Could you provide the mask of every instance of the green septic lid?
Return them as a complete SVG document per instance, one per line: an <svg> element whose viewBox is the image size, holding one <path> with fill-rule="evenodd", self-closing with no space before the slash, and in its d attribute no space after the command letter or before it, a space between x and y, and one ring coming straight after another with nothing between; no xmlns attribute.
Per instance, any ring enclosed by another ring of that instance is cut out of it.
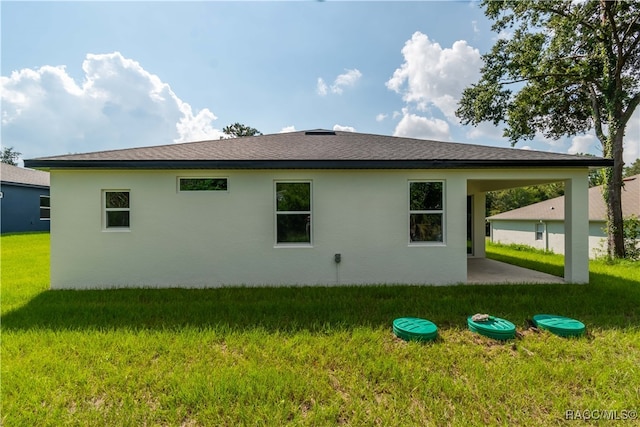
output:
<svg viewBox="0 0 640 427"><path fill-rule="evenodd" d="M423 319L411 317L406 317L404 318L398 318L393 321L393 331L396 336L407 341L415 340L416 341L425 341L434 340L437 336L437 327L433 322Z"/></svg>
<svg viewBox="0 0 640 427"><path fill-rule="evenodd" d="M542 329L546 329L555 334L563 337L578 336L584 334L586 328L582 322L571 318L556 315L544 314L538 314L533 317L533 321L536 326Z"/></svg>
<svg viewBox="0 0 640 427"><path fill-rule="evenodd" d="M505 340L515 338L516 329L514 324L507 320L491 316L487 321L473 321L470 315L467 320L468 326L471 331L498 340Z"/></svg>

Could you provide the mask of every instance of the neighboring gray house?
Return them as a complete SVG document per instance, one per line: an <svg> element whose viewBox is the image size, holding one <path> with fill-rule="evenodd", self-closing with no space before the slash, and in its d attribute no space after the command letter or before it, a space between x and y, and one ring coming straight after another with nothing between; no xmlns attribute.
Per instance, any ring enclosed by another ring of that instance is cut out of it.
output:
<svg viewBox="0 0 640 427"><path fill-rule="evenodd" d="M256 286L358 284L445 284L466 283L468 257L485 257L485 193L492 190L551 182L564 182L568 205L575 207L565 214L568 232L564 274L565 282L588 283L587 214L580 207L587 202L589 168L611 166L611 160L591 157L328 130L313 130L259 136L127 149L25 160L25 165L51 171L51 193L56 203L52 216L51 243L51 288Z"/></svg>
<svg viewBox="0 0 640 427"><path fill-rule="evenodd" d="M564 234L565 200L562 196L509 211L489 217L491 241L506 244L524 244L538 249L549 250L559 254L564 254ZM589 255L592 259L606 252L606 207L602 192L602 186L589 188L588 206L589 220ZM623 216L627 218L633 215L640 218L640 174L624 179L624 187L622 191L622 200Z"/></svg>
<svg viewBox="0 0 640 427"><path fill-rule="evenodd" d="M41 171L13 166L5 163L0 163L0 233L6 233L36 231L50 231L50 206L49 173Z"/></svg>

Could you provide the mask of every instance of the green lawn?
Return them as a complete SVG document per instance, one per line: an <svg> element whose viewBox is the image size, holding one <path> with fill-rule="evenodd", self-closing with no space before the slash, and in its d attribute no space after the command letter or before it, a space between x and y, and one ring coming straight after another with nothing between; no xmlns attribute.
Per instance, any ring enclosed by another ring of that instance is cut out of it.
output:
<svg viewBox="0 0 640 427"><path fill-rule="evenodd" d="M631 418L640 407L640 265L630 263L614 265L592 262L590 285L495 285L432 287L416 286L253 288L74 291L48 291L48 234L2 236L1 424L6 426L113 425L195 426L200 425L367 425L397 426L432 425L552 425L564 423L567 411L599 410L580 414L590 416ZM588 335L577 339L565 339L527 328L527 320L537 313L555 313L577 318L587 324ZM484 311L516 323L520 336L513 341L499 342L473 334L466 329L466 315ZM401 341L391 334L392 319L405 316L426 317L439 325L440 339L428 344ZM554 273L562 269L562 257L490 245L489 256ZM635 421L622 419L615 425L633 425Z"/></svg>

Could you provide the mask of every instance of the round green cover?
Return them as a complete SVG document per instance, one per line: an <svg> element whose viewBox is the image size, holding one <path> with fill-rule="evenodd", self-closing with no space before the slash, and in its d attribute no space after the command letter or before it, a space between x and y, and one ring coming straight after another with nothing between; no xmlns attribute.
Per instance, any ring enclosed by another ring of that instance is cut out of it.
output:
<svg viewBox="0 0 640 427"><path fill-rule="evenodd" d="M514 324L507 320L495 317L491 317L489 320L482 322L474 322L471 315L467 320L468 326L471 331L498 340L505 340L515 338L516 329Z"/></svg>
<svg viewBox="0 0 640 427"><path fill-rule="evenodd" d="M435 339L437 336L437 326L431 321L419 318L411 317L405 317L403 318L398 318L393 321L393 331L396 336L407 341L413 340L418 341L426 341Z"/></svg>
<svg viewBox="0 0 640 427"><path fill-rule="evenodd" d="M586 328L582 322L574 319L562 316L546 314L538 314L533 317L533 320L537 327L548 330L553 333L562 337L577 336L584 334Z"/></svg>

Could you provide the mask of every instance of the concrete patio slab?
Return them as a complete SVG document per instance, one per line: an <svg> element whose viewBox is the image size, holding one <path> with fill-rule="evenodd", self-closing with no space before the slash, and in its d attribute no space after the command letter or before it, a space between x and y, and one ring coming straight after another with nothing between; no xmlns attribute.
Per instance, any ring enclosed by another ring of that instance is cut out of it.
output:
<svg viewBox="0 0 640 427"><path fill-rule="evenodd" d="M544 283L564 283L564 278L524 268L485 258L468 258L467 275L467 284L521 284Z"/></svg>

